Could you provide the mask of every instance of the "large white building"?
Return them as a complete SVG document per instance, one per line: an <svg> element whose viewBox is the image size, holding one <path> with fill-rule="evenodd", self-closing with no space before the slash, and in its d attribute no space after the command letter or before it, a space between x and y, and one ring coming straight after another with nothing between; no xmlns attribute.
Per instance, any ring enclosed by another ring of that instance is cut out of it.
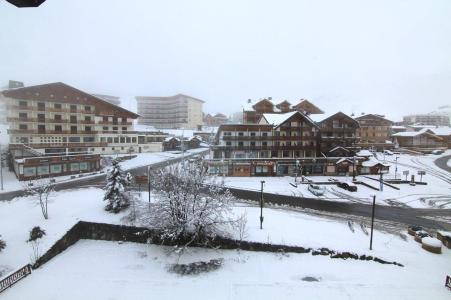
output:
<svg viewBox="0 0 451 300"><path fill-rule="evenodd" d="M187 129L197 129L198 126L203 124L202 106L204 101L193 97L182 94L178 94L170 97L154 97L140 96L136 97L137 103L137 111L140 116L138 119L138 124L154 126L155 128L170 129L184 128Z"/></svg>

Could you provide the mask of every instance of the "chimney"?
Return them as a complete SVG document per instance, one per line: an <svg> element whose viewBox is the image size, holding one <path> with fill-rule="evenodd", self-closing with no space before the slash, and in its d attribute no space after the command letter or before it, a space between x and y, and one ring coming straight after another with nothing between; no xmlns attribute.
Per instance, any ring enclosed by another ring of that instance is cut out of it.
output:
<svg viewBox="0 0 451 300"><path fill-rule="evenodd" d="M253 101L250 99L248 99L248 103L251 103Z"/></svg>

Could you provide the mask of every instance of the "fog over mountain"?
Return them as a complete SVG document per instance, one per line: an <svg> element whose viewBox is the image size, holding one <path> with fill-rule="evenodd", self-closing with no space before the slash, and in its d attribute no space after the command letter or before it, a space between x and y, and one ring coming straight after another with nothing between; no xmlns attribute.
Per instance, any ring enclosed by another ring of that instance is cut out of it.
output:
<svg viewBox="0 0 451 300"><path fill-rule="evenodd" d="M434 111L438 106L451 103L451 1L388 1L337 1L333 0L307 1L89 1L48 0L38 9L17 9L5 1L0 2L0 87L10 79L21 80L27 85L61 81L92 93L109 94L123 97L124 107L135 108L134 95L169 95L183 93L205 100L204 111L230 113L241 110L241 103L247 100L270 96L274 99L296 100L306 97L325 111L368 112L384 114L396 121L405 114Z"/></svg>

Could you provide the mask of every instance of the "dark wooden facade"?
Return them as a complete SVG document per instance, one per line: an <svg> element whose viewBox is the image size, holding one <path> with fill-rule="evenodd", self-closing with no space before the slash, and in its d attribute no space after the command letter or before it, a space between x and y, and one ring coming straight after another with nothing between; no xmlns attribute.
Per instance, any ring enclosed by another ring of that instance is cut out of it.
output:
<svg viewBox="0 0 451 300"><path fill-rule="evenodd" d="M326 154L333 149L337 147L351 148L355 147L357 140L356 132L359 127L358 122L349 116L341 112L339 112L319 122L321 136L320 149L322 153Z"/></svg>

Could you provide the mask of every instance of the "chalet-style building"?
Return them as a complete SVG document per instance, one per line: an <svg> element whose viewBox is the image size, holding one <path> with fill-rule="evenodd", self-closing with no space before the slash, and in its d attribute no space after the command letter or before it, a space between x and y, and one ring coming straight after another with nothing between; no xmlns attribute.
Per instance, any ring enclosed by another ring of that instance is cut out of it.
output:
<svg viewBox="0 0 451 300"><path fill-rule="evenodd" d="M243 124L257 124L261 118L263 114L268 113L282 114L285 113L295 111L301 112L307 115L314 114L320 114L324 112L309 101L305 99L301 99L299 102L292 104L286 100L278 101L278 102L273 100L270 96L269 98L262 99L257 101L252 101L250 98L243 106Z"/></svg>
<svg viewBox="0 0 451 300"><path fill-rule="evenodd" d="M202 139L202 138L198 136L194 136L190 138L184 138L182 143L180 138L172 136L168 137L164 140L163 145L164 151L185 151L191 149L195 149L201 147Z"/></svg>
<svg viewBox="0 0 451 300"><path fill-rule="evenodd" d="M451 127L438 127L436 128L430 129L435 135L441 137L448 148L451 149Z"/></svg>
<svg viewBox="0 0 451 300"><path fill-rule="evenodd" d="M309 116L316 121L320 129L320 152L326 155L332 150L339 147L350 149L354 149L358 139L356 133L359 127L359 123L351 117L341 112L339 112L332 115L324 117L320 115Z"/></svg>
<svg viewBox="0 0 451 300"><path fill-rule="evenodd" d="M90 94L59 82L34 86L6 90L0 93L0 101L6 104L7 111L8 131L10 142L9 147L17 177L22 180L92 171L100 168L100 154L113 154L137 152L150 152L162 150L162 141L167 136L160 132L140 132L134 130L133 121L138 115Z"/></svg>
<svg viewBox="0 0 451 300"><path fill-rule="evenodd" d="M435 149L441 149L447 147L446 142L443 138L438 136L432 131L429 129L425 128L419 131L414 131L400 132L392 135L393 142L399 147L421 152L428 152Z"/></svg>
<svg viewBox="0 0 451 300"><path fill-rule="evenodd" d="M357 136L359 140L358 146L365 148L372 148L381 151L385 149L389 149L393 148L393 144L391 142L391 127L394 123L381 115L373 114L366 114L354 118L359 123L359 127L357 130Z"/></svg>
<svg viewBox="0 0 451 300"><path fill-rule="evenodd" d="M221 113L218 113L214 115L208 114L204 116L203 121L204 125L209 126L219 126L223 124L226 124L229 120L227 116Z"/></svg>

